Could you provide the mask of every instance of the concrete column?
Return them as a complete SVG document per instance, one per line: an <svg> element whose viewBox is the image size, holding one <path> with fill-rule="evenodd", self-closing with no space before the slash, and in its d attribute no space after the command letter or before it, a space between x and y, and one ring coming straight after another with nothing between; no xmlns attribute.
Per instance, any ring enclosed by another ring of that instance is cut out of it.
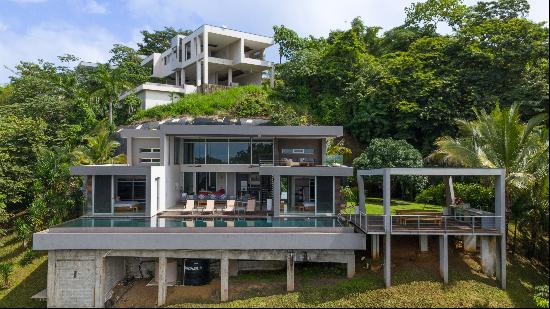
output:
<svg viewBox="0 0 550 309"><path fill-rule="evenodd" d="M452 176L445 176L444 182L445 186L446 207L449 205L453 204L455 199L453 183L453 179Z"/></svg>
<svg viewBox="0 0 550 309"><path fill-rule="evenodd" d="M133 160L132 156L133 156L132 150L133 144L133 137L130 137L126 139L127 144L125 145L127 146L126 153L126 158L127 164L132 165L133 165Z"/></svg>
<svg viewBox="0 0 550 309"><path fill-rule="evenodd" d="M495 215L501 217L496 219L496 226L500 233L499 240L498 251L497 255L498 261L497 268L498 266L497 274L497 278L500 282L503 289L506 289L506 243L505 218L506 214L505 195L505 170L502 170L501 175L497 176L495 184Z"/></svg>
<svg viewBox="0 0 550 309"><path fill-rule="evenodd" d="M180 85L179 80L179 75L178 71L175 71L175 86L179 86Z"/></svg>
<svg viewBox="0 0 550 309"><path fill-rule="evenodd" d="M160 136L160 164L166 166L170 164L169 158L170 158L169 136L165 135L161 135L163 136Z"/></svg>
<svg viewBox="0 0 550 309"><path fill-rule="evenodd" d="M385 237L384 235L385 240L384 255L384 278L386 288L391 286L391 235L390 233L386 233Z"/></svg>
<svg viewBox="0 0 550 309"><path fill-rule="evenodd" d="M55 292L56 260L56 251L50 250L48 253L48 261L47 284L47 307L51 308L56 307L55 298Z"/></svg>
<svg viewBox="0 0 550 309"><path fill-rule="evenodd" d="M348 255L347 270L347 278L353 278L355 274L355 256L354 254L352 255Z"/></svg>
<svg viewBox="0 0 550 309"><path fill-rule="evenodd" d="M158 273L158 299L157 303L159 307L164 306L166 302L167 290L166 278L167 260L165 256L161 255L158 259L158 268L159 266Z"/></svg>
<svg viewBox="0 0 550 309"><path fill-rule="evenodd" d="M232 68L228 68L228 86L231 86L232 84L232 78L233 74L232 74L233 72Z"/></svg>
<svg viewBox="0 0 550 309"><path fill-rule="evenodd" d="M448 235L444 234L446 235L440 235L439 238L439 249L440 269L440 274L442 278L444 283L448 283Z"/></svg>
<svg viewBox="0 0 550 309"><path fill-rule="evenodd" d="M358 195L359 210L364 212L365 213L366 213L365 202L364 181L363 176L359 175L357 175Z"/></svg>
<svg viewBox="0 0 550 309"><path fill-rule="evenodd" d="M476 236L474 235L466 235L468 236L463 236L463 243L464 251L466 252L470 252L472 253L477 251L477 245Z"/></svg>
<svg viewBox="0 0 550 309"><path fill-rule="evenodd" d="M280 175L274 175L273 178L273 213L275 217L280 216L280 195L281 197L280 188L281 190L280 181Z"/></svg>
<svg viewBox="0 0 550 309"><path fill-rule="evenodd" d="M390 207L391 197L391 177L390 173L388 169L384 169L383 182L383 203L384 209L385 231L384 263L384 272L385 286L390 288L391 284L391 211Z"/></svg>
<svg viewBox="0 0 550 309"><path fill-rule="evenodd" d="M496 273L497 248L496 243L496 236L480 236L481 244L481 265L482 271L486 274L493 277Z"/></svg>
<svg viewBox="0 0 550 309"><path fill-rule="evenodd" d="M291 292L295 290L294 281L294 253L289 253L287 256L287 292Z"/></svg>
<svg viewBox="0 0 550 309"><path fill-rule="evenodd" d="M420 251L421 252L428 252L428 235L419 235Z"/></svg>
<svg viewBox="0 0 550 309"><path fill-rule="evenodd" d="M375 234L372 234L370 235L371 239L371 256L373 260L379 258L379 249L380 251L379 242L379 235Z"/></svg>
<svg viewBox="0 0 550 309"><path fill-rule="evenodd" d="M204 73L203 74L204 80L204 84L209 84L208 57L209 57L208 52L208 32L205 30L203 33L203 50L204 54L203 61L203 69Z"/></svg>
<svg viewBox="0 0 550 309"><path fill-rule="evenodd" d="M496 278L500 281L502 289L506 289L506 279L507 281L506 272L506 240L505 236L502 236L498 238L500 238L499 253L499 271L496 275L500 275Z"/></svg>
<svg viewBox="0 0 550 309"><path fill-rule="evenodd" d="M202 73L201 66L201 62L200 60L196 62L196 85L197 87L201 86L202 82L201 71Z"/></svg>
<svg viewBox="0 0 550 309"><path fill-rule="evenodd" d="M228 280L229 274L229 260L225 252L223 254L222 252L222 257L220 265L220 279L221 283L220 290L220 299L222 302L228 300L228 284L229 278Z"/></svg>
<svg viewBox="0 0 550 309"><path fill-rule="evenodd" d="M105 304L105 293L104 289L105 283L105 275L104 258L101 251L96 252L95 265L95 280L94 303L94 307L99 308L103 308Z"/></svg>

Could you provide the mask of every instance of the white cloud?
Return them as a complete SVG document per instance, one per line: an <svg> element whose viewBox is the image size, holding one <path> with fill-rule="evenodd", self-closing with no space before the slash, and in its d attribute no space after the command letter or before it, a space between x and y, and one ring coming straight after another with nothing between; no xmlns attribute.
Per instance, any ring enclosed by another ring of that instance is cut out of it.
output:
<svg viewBox="0 0 550 309"><path fill-rule="evenodd" d="M93 14L104 14L108 13L108 11L105 5L101 4L94 0L87 0L83 8L85 12Z"/></svg>
<svg viewBox="0 0 550 309"><path fill-rule="evenodd" d="M65 54L72 54L80 58L84 61L106 61L109 57L109 52L113 44L120 41L111 34L107 29L93 26L83 29L78 29L71 25L65 24L38 24L29 28L23 33L16 33L12 31L8 31L0 32L0 83L8 82L12 72L4 67L12 68L21 61L34 61L41 59L57 63L57 56Z"/></svg>

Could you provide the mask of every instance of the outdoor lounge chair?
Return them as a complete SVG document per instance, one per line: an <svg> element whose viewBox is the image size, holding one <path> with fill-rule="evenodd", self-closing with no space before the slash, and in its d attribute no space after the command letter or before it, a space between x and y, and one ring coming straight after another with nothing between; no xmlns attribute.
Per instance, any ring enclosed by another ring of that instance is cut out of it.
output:
<svg viewBox="0 0 550 309"><path fill-rule="evenodd" d="M226 213L233 212L234 214L235 210L235 200L229 200L228 199L226 208L222 209L222 213Z"/></svg>
<svg viewBox="0 0 550 309"><path fill-rule="evenodd" d="M234 223L234 227L248 227L247 221L243 220L236 220Z"/></svg>
<svg viewBox="0 0 550 309"><path fill-rule="evenodd" d="M205 213L213 214L213 213L215 209L215 200L207 200L207 203L205 209L202 211Z"/></svg>
<svg viewBox="0 0 550 309"><path fill-rule="evenodd" d="M184 209L181 211L184 213L192 213L195 209L195 200L189 199L185 201L187 202L186 203Z"/></svg>
<svg viewBox="0 0 550 309"><path fill-rule="evenodd" d="M201 220L196 220L194 226L197 227L207 227L207 223L205 221Z"/></svg>
<svg viewBox="0 0 550 309"><path fill-rule="evenodd" d="M246 209L246 213L251 213L255 212L256 204L256 200L254 199L249 199L247 203Z"/></svg>
<svg viewBox="0 0 550 309"><path fill-rule="evenodd" d="M214 220L214 227L227 227L227 222L226 222L222 220Z"/></svg>

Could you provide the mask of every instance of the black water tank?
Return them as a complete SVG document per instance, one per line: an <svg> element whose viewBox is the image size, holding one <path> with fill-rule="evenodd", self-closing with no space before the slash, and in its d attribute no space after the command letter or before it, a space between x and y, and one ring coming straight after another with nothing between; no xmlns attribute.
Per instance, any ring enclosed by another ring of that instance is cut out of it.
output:
<svg viewBox="0 0 550 309"><path fill-rule="evenodd" d="M209 284L210 280L209 260L205 259L185 259L184 263L183 280L185 285L196 286Z"/></svg>

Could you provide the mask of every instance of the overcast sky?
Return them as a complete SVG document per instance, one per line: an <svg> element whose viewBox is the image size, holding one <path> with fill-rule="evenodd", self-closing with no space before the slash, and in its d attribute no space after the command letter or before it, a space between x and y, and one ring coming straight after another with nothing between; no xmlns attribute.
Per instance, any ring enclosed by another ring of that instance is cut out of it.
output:
<svg viewBox="0 0 550 309"><path fill-rule="evenodd" d="M301 35L327 36L330 30L347 28L354 17L360 16L368 26L381 26L385 31L402 23L405 17L404 8L409 6L415 0L335 0L329 1L299 0L248 1L242 0L122 0L118 1L92 0L2 0L0 14L0 83L7 83L12 72L7 68L12 68L21 61L34 61L38 59L56 61L56 56L68 53L76 55L85 61L106 61L109 57L108 52L116 42L134 47L141 39L140 30L149 30L160 29L165 26L193 30L204 24L211 24L268 36L272 36L272 26L282 24L297 31ZM531 7L530 18L535 21L549 21L549 0L529 0ZM273 61L278 59L276 48L272 47L268 52L268 58ZM465 3L473 3L476 1L468 0Z"/></svg>

